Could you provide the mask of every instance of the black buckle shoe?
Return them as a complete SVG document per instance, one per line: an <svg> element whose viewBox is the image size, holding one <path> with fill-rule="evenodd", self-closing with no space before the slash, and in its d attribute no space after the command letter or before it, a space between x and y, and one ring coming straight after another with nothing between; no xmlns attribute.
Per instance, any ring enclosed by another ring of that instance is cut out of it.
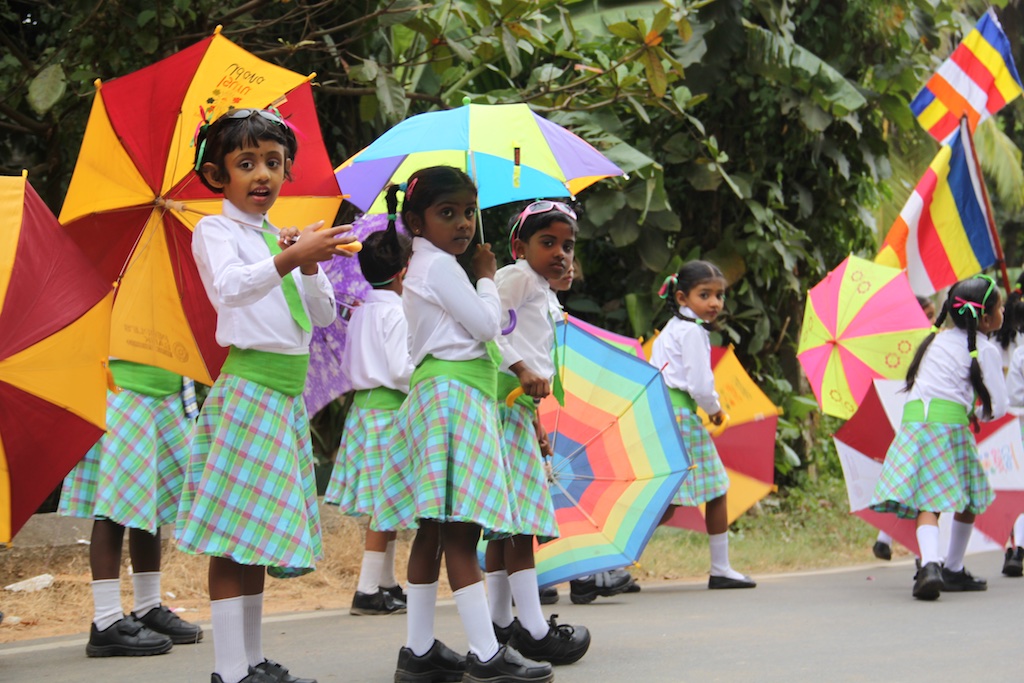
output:
<svg viewBox="0 0 1024 683"><path fill-rule="evenodd" d="M610 597L625 592L632 580L628 574L623 575L610 572L603 572L587 577L570 581L570 599L575 604L587 604L592 602L598 597Z"/></svg>
<svg viewBox="0 0 1024 683"><path fill-rule="evenodd" d="M506 645L499 648L498 652L488 661L482 663L472 651L466 656L466 673L462 679L463 683L550 683L554 678L551 665L526 659L512 647Z"/></svg>
<svg viewBox="0 0 1024 683"><path fill-rule="evenodd" d="M381 587L383 591L391 595L391 596L396 602L400 602L404 604L408 603L407 595L400 584L389 587Z"/></svg>
<svg viewBox="0 0 1024 683"><path fill-rule="evenodd" d="M274 660L264 659L264 661L254 666L249 667L250 676L262 675L276 683L317 683L316 679L308 678L300 678L291 674L288 669ZM258 678L251 683L262 683L262 679ZM247 677L242 683L250 683Z"/></svg>
<svg viewBox="0 0 1024 683"><path fill-rule="evenodd" d="M944 588L943 583L943 572L938 563L934 562L928 562L918 570L912 592L913 597L922 600L930 601L937 599Z"/></svg>
<svg viewBox="0 0 1024 683"><path fill-rule="evenodd" d="M741 579L736 579L728 577L711 575L709 578L708 589L736 589L753 588L757 585L755 581L748 576L744 575Z"/></svg>
<svg viewBox="0 0 1024 683"><path fill-rule="evenodd" d="M436 639L430 649L422 656L416 656L410 648L404 646L400 649L396 671L394 677L394 683L419 683L446 682L457 683L462 680L466 670L466 659L449 648L442 642Z"/></svg>
<svg viewBox="0 0 1024 683"><path fill-rule="evenodd" d="M942 590L946 592L979 592L987 590L987 579L975 577L964 567L959 571L955 572L943 567L941 572L941 576L943 584Z"/></svg>
<svg viewBox="0 0 1024 683"><path fill-rule="evenodd" d="M513 621L506 627L502 627L497 624L492 622L496 639L500 645L504 645L508 644L514 632L515 628L518 623L518 619L513 617Z"/></svg>
<svg viewBox="0 0 1024 683"><path fill-rule="evenodd" d="M872 548L873 555L878 559L890 561L892 557L891 545L876 540Z"/></svg>
<svg viewBox="0 0 1024 683"><path fill-rule="evenodd" d="M1021 577L1024 573L1024 547L1019 547L1015 548L1008 548L1006 551L1004 564L1002 570L1002 574L1009 577Z"/></svg>
<svg viewBox="0 0 1024 683"><path fill-rule="evenodd" d="M97 630L95 623L91 625L90 636L86 648L87 657L128 656L145 656L163 654L170 651L173 644L171 638L153 631L146 627L131 615L127 615L102 631Z"/></svg>
<svg viewBox="0 0 1024 683"><path fill-rule="evenodd" d="M147 612L144 616L140 617L133 612L132 616L149 629L155 632L170 637L173 644L188 644L201 642L203 635L202 628L184 620L164 605L160 605Z"/></svg>
<svg viewBox="0 0 1024 683"><path fill-rule="evenodd" d="M559 594L557 588L554 586L550 586L539 589L539 597L541 605L547 605L556 604L559 600Z"/></svg>
<svg viewBox="0 0 1024 683"><path fill-rule="evenodd" d="M357 591L354 595L350 609L350 615L379 615L404 614L407 610L406 603L395 600L392 594L379 588L376 594L368 594Z"/></svg>
<svg viewBox="0 0 1024 683"><path fill-rule="evenodd" d="M554 665L572 664L582 658L588 650L591 642L591 635L586 627L563 624L559 625L556 621L557 615L552 615L549 621L549 632L538 641L517 621L513 622L513 631L511 639L508 644L528 659L548 662Z"/></svg>

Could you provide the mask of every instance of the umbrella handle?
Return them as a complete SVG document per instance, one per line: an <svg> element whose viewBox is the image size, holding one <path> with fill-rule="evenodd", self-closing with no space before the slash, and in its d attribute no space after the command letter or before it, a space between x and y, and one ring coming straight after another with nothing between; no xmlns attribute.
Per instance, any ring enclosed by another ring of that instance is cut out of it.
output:
<svg viewBox="0 0 1024 683"><path fill-rule="evenodd" d="M353 242L341 245L336 246L335 249L339 251L345 251L353 254L358 253L362 250L362 243L358 240Z"/></svg>
<svg viewBox="0 0 1024 683"><path fill-rule="evenodd" d="M514 404L517 399L525 393L522 387L520 386L514 389L509 393L505 399L505 403L507 407L511 408Z"/></svg>
<svg viewBox="0 0 1024 683"><path fill-rule="evenodd" d="M718 425L712 425L709 420L707 427L712 438L718 437L727 429L730 418L729 414L722 412L722 422Z"/></svg>

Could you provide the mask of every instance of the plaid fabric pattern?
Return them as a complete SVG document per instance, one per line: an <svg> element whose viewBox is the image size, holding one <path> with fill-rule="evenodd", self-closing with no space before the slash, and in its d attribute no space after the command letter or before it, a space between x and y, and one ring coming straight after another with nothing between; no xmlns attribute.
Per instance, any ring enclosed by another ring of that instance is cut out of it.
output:
<svg viewBox="0 0 1024 683"><path fill-rule="evenodd" d="M267 565L269 575L281 578L309 573L323 553L308 419L301 396L291 397L237 376L221 375L200 412L177 520L177 544L182 551L230 558L241 565Z"/></svg>
<svg viewBox="0 0 1024 683"><path fill-rule="evenodd" d="M681 436L690 458L693 469L683 483L670 504L684 506L696 506L724 495L729 487L729 478L709 433L703 425L699 416L684 408L676 408L675 413Z"/></svg>
<svg viewBox="0 0 1024 683"><path fill-rule="evenodd" d="M516 531L515 520L509 497L509 484L502 457L501 434L495 401L476 389L446 377L434 377L416 384L396 415L394 436L381 479L381 486L375 505L373 528L383 530L416 528L420 519L474 523L496 534L510 534Z"/></svg>
<svg viewBox="0 0 1024 683"><path fill-rule="evenodd" d="M887 453L874 494L871 506L874 511L894 513L903 518L915 518L919 511L940 513L966 511L981 515L994 500L995 494L978 459L975 442L968 426L917 422L903 424Z"/></svg>
<svg viewBox="0 0 1024 683"><path fill-rule="evenodd" d="M382 469L386 460L392 435L396 410L366 409L352 405L346 418L343 438L323 501L337 506L343 514L356 516L373 514L375 493L378 489Z"/></svg>
<svg viewBox="0 0 1024 683"><path fill-rule="evenodd" d="M498 408L504 431L504 457L511 486L518 534L538 536L543 541L558 538L558 525L533 422L533 412L516 403L510 408L501 403Z"/></svg>
<svg viewBox="0 0 1024 683"><path fill-rule="evenodd" d="M192 423L186 418L178 393L162 397L151 397L128 390L107 394L108 430L63 481L58 513L67 516L110 520L126 527L140 529L155 534L163 524L173 523L176 516L188 457Z"/></svg>

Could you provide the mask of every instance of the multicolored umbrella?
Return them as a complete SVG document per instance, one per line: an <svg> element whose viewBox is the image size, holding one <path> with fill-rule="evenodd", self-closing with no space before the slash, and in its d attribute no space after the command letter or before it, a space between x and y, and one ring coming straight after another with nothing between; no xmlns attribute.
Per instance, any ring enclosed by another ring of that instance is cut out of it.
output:
<svg viewBox="0 0 1024 683"><path fill-rule="evenodd" d="M852 513L891 535L903 545L917 553L916 524L914 520L900 519L894 514L875 513L869 507L886 453L896 434L907 395L902 390L905 382L894 380L875 380L854 416L837 431L833 438L842 465ZM993 422L982 423L980 432L975 435L980 459L996 492L996 499L986 512L977 516L969 553L1002 548L1018 515L1024 512L1024 445L1021 438L1020 418L1008 415ZM948 528L940 523L940 530L948 540Z"/></svg>
<svg viewBox="0 0 1024 683"><path fill-rule="evenodd" d="M723 411L728 415L728 421L720 427L712 429L712 438L729 475L730 485L727 497L728 520L730 524L776 488L774 482L774 460L776 433L779 410L763 392L746 372L731 347L712 347L712 362L716 389L719 393ZM706 530L703 507L678 507L667 525L703 532ZM697 409L705 425L711 425L705 412Z"/></svg>
<svg viewBox="0 0 1024 683"><path fill-rule="evenodd" d="M851 417L875 378L895 379L904 377L918 344L927 335L930 325L911 289L905 273L851 255L811 290L808 295L798 351L798 357L824 413L847 419Z"/></svg>
<svg viewBox="0 0 1024 683"><path fill-rule="evenodd" d="M480 208L485 208L512 202L547 197L572 196L602 178L620 175L624 172L588 143L566 129L532 112L526 104L485 105L469 103L456 109L418 114L396 125L336 169L337 182L353 204L369 213L387 213L381 191L389 184L405 182L414 171L428 166L449 165L464 169L478 184Z"/></svg>
<svg viewBox="0 0 1024 683"><path fill-rule="evenodd" d="M191 233L202 214L220 213L221 197L204 188L193 168L193 136L204 117L212 120L234 108L277 106L298 137L299 149L291 182L286 182L269 218L277 225L303 227L318 220L333 221L342 200L322 140L308 78L261 60L221 36L216 34L144 69L97 86L89 122L60 218L67 230L108 281L118 281L111 334L111 355L156 366L212 384L227 352L215 342L215 314L200 281L191 253Z"/></svg>
<svg viewBox="0 0 1024 683"><path fill-rule="evenodd" d="M23 176L0 178L0 355L0 543L7 543L106 429L107 362L113 293L110 282L100 277Z"/></svg>
<svg viewBox="0 0 1024 683"><path fill-rule="evenodd" d="M571 315L567 315L566 320L570 323L595 336L609 344L639 358L646 359L642 343L637 339L614 333L586 322Z"/></svg>
<svg viewBox="0 0 1024 683"><path fill-rule="evenodd" d="M564 408L551 396L542 401L539 412L553 450L551 486L561 537L536 548L538 581L541 586L557 584L579 576L627 566L639 558L670 501L688 472L689 461L675 425L670 401L660 372L645 361L606 343L575 325L560 322L556 328L565 397Z"/></svg>

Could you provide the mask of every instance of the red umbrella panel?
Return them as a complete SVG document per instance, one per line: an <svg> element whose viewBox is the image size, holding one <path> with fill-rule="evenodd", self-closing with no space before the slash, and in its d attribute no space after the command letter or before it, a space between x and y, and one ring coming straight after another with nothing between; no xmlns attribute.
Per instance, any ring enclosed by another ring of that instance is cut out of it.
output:
<svg viewBox="0 0 1024 683"><path fill-rule="evenodd" d="M192 229L203 214L219 214L222 198L204 187L192 167L195 153L192 142L197 126L234 108L263 108L274 104L298 138L298 155L269 218L275 225L303 227L321 219L332 223L342 200L323 143L308 78L261 60L218 34L139 71L99 84L80 153L60 217L65 228L107 280L118 283L111 333L111 355L163 368L211 384L227 352L215 342L215 314L203 288L191 252Z"/></svg>
<svg viewBox="0 0 1024 683"><path fill-rule="evenodd" d="M901 419L906 396L902 389L905 382L897 380L875 380L854 416L835 433L834 440L843 469L852 513L890 535L913 552L918 553L915 520L900 519L894 514L882 514L872 511L869 507L887 450L894 439ZM986 512L976 517L975 528L968 553L1000 548L1009 536L1018 514L1024 513L1024 448L1022 444L1020 420L1017 416L1008 415L994 421L981 424L981 432L975 435L980 460L996 493L996 499ZM948 515L943 515L940 520L941 548L948 540Z"/></svg>

